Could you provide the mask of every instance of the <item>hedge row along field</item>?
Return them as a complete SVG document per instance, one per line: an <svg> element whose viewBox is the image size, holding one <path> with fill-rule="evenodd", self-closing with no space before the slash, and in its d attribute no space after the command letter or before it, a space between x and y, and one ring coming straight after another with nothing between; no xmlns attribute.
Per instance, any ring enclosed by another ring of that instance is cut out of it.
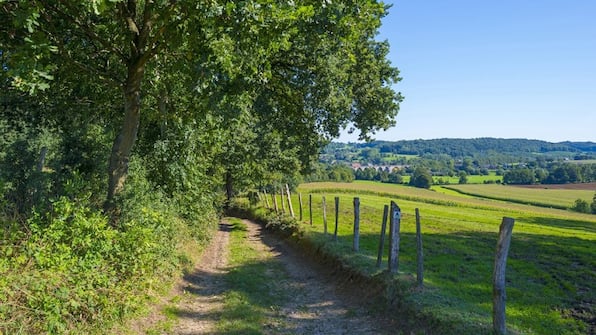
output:
<svg viewBox="0 0 596 335"><path fill-rule="evenodd" d="M375 267L383 205L394 199L402 209L399 278L410 283L416 270L415 208L419 208L421 216L425 261L425 287L422 291L413 290L404 303L415 304L425 315L429 315L461 334L491 333L492 289L491 279L498 228L504 215L516 219L507 268L507 324L512 333L529 334L586 334L594 331L596 261L594 245L596 238L596 216L546 208L452 195L397 185L358 183L313 183L301 185L298 190L303 195L304 207L302 230L304 236L353 267L371 275L380 274L384 269ZM360 253L352 253L353 213L353 197L360 197ZM334 210L334 196L340 197L338 242L333 240ZM327 198L327 217L330 235L323 234L322 195ZM309 225L308 193L313 195L313 227ZM296 214L299 206L298 196L292 198Z"/></svg>

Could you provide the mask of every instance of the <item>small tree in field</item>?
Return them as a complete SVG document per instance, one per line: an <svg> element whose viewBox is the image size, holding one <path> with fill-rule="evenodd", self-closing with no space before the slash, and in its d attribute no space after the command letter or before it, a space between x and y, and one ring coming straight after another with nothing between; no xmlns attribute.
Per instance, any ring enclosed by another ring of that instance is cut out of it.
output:
<svg viewBox="0 0 596 335"><path fill-rule="evenodd" d="M592 214L596 214L596 192L593 197L593 200L591 206L591 212Z"/></svg>
<svg viewBox="0 0 596 335"><path fill-rule="evenodd" d="M591 209L590 206L587 201L586 201L582 199L577 199L575 202L573 207L571 208L575 211L582 213L590 213ZM593 203L592 206L593 207L594 207Z"/></svg>
<svg viewBox="0 0 596 335"><path fill-rule="evenodd" d="M465 171L460 171L459 176L459 184L467 184L468 181L467 174Z"/></svg>
<svg viewBox="0 0 596 335"><path fill-rule="evenodd" d="M414 186L420 188L426 188L426 189L430 188L433 183L432 176L429 170L426 169L422 167L418 167L414 172L410 180L410 181L409 185Z"/></svg>

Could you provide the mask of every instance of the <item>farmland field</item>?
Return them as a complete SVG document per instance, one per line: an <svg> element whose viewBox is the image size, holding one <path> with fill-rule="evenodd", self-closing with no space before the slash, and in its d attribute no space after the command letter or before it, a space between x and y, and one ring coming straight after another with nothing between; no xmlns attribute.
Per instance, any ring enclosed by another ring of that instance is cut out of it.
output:
<svg viewBox="0 0 596 335"><path fill-rule="evenodd" d="M552 185L535 185L531 187L516 186L492 184L483 184L473 185L469 184L444 186L443 188L455 190L465 194L478 196L493 199L518 202L530 204L535 204L543 206L561 208L568 208L572 207L576 199L581 199L591 203L596 189L596 184L592 183L590 184L572 184L583 186L576 189L559 187Z"/></svg>
<svg viewBox="0 0 596 335"><path fill-rule="evenodd" d="M502 176L497 176L493 171L488 175L467 175L467 183L470 184L499 183L502 181ZM433 184L440 184L455 185L459 184L459 176L433 176ZM410 180L410 175L406 175L402 177L403 184L407 184Z"/></svg>
<svg viewBox="0 0 596 335"><path fill-rule="evenodd" d="M491 278L497 234L502 217L507 216L516 219L507 268L507 324L513 334L585 334L595 331L593 324L596 282L596 216L554 209L446 194L403 186L366 182L350 183L305 183L298 188L305 200L302 222L309 222L308 193L313 197L313 226L303 224L304 236L329 252L336 254L345 262L373 276L384 271L375 266L383 205L394 199L402 209L399 278L410 283L416 268L415 235L415 208L420 208L425 258L425 290L414 290L405 303L417 305L423 312L451 325L448 330L463 334L487 334L491 333L492 289ZM353 213L352 202L357 195L360 199L360 252L352 252ZM335 221L333 200L336 196L340 198L337 242L332 238ZM321 202L324 195L327 202L327 234L324 234ZM296 196L292 202L298 216L299 203Z"/></svg>

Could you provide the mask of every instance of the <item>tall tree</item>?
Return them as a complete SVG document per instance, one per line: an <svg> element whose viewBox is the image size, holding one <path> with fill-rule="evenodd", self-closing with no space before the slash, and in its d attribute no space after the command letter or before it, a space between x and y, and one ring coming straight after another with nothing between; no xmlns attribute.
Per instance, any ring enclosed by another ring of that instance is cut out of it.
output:
<svg viewBox="0 0 596 335"><path fill-rule="evenodd" d="M51 85L76 87L75 83L87 88L100 87L89 94L93 100L110 101L116 93L123 99L120 106L108 107L119 123L109 159L106 208L110 208L116 195L122 190L128 171L128 164L138 133L142 115L166 111L170 100L193 96L176 113L186 113L191 118L203 118L209 113L229 113L230 109L212 110L221 100L241 96L250 96L245 110L280 133L289 135L280 142L282 150L292 150L303 162L308 161L321 145L339 133L339 129L351 123L361 131L361 138L392 125L401 96L389 87L399 80L398 72L386 59L388 45L373 39L387 8L383 3L370 0L349 2L311 1L290 2L270 0L250 1L98 0L75 2L54 0L42 1L12 0L1 3L2 22L13 22L1 28L3 66L10 75L13 85L34 93ZM185 88L175 97L168 93L168 86L182 76Z"/></svg>

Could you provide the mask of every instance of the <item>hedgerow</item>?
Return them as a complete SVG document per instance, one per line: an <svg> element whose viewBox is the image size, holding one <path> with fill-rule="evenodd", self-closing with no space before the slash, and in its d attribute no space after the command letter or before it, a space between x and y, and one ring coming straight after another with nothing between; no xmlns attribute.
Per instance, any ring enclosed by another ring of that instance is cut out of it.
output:
<svg viewBox="0 0 596 335"><path fill-rule="evenodd" d="M51 209L45 212L35 212L23 223L5 220L2 225L0 247L0 334L43 334L104 333L107 326L123 319L141 306L151 292L157 290L180 270L181 263L187 258L181 254L181 244L205 240L217 220L217 214L213 206L203 205L200 213L195 215L192 222L181 218L176 204L162 197L158 190L148 190L151 186L144 177L140 164L131 164L138 177L132 178L120 200L123 213L117 224L112 224L107 216L89 204L88 197L61 197L51 202Z"/></svg>

